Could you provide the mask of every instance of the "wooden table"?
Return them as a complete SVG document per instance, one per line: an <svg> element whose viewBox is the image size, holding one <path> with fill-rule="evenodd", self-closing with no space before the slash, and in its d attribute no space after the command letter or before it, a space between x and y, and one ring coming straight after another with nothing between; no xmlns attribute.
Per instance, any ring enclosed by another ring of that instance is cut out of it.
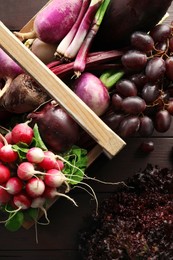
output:
<svg viewBox="0 0 173 260"><path fill-rule="evenodd" d="M94 209L95 203L87 193L79 189L70 192L71 197L75 199L79 206L78 208L74 207L68 200L61 198L48 210L48 216L50 220L50 224L47 226L38 225L38 238L39 242L37 245L35 239L35 231L34 227L28 230L22 229L15 233L11 233L6 230L3 225L0 225L0 232L1 236L0 243L0 259L7 259L56 260L81 260L77 250L78 246L78 238L80 231L85 225L86 218ZM132 175L137 171L145 168L148 163L162 167L168 167L172 168L173 164L173 155L172 151L173 143L173 123L171 128L167 133L161 134L155 133L152 137L147 139L154 141L155 149L151 154L143 155L138 152L139 146L144 139L138 137L128 139L126 147L114 158L110 161L105 155L101 155L88 170L88 175L93 177L94 176L102 180L114 182L121 181ZM46 0L32 1L27 0L23 1L19 0L15 0L15 6L14 4L14 0L7 0L9 1L0 0L0 16L2 21L12 30L19 30L43 5L47 2ZM106 185L90 182L90 183L96 192L99 202L110 195L116 188L116 186ZM170 23L172 17L173 7L173 3L169 10L170 15L166 22Z"/></svg>

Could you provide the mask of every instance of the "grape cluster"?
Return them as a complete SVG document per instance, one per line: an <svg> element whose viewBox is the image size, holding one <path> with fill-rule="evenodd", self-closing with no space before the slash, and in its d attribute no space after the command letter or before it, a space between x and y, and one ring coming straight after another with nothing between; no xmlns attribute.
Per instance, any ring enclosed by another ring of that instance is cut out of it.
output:
<svg viewBox="0 0 173 260"><path fill-rule="evenodd" d="M169 25L165 24L158 24L147 33L140 31L135 31L131 36L131 44L128 50L123 55L121 58L121 62L124 70L124 75L116 84L111 96L111 108L112 110L105 122L122 137L128 137L137 133L144 137L151 136L154 130L162 133L167 131L170 127L173 113L173 86L172 82L173 78L173 35L172 24Z"/></svg>

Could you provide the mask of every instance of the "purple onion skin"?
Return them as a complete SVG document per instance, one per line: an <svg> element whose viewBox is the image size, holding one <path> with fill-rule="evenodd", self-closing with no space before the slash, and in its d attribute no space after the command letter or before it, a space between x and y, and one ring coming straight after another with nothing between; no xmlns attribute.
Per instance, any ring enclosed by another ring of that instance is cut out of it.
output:
<svg viewBox="0 0 173 260"><path fill-rule="evenodd" d="M100 80L100 79L91 73L88 72L84 72L75 82L73 88L74 86L74 91L76 95L80 97L98 116L101 116L107 109L108 108L110 99L109 94L107 89L104 85Z"/></svg>
<svg viewBox="0 0 173 260"><path fill-rule="evenodd" d="M36 33L38 38L47 43L57 43L66 35L73 25L77 18L82 4L82 0L54 0L49 4L42 10L38 13L35 19L34 24L34 29Z"/></svg>
<svg viewBox="0 0 173 260"><path fill-rule="evenodd" d="M9 56L0 48L0 78L5 78L3 79L9 78L13 79L14 78L23 72L23 69Z"/></svg>
<svg viewBox="0 0 173 260"><path fill-rule="evenodd" d="M51 103L47 103L39 112L33 112L28 115L29 119L33 118L32 123L37 123L39 130L41 136L47 147L55 152L65 152L71 148L78 140L79 136L80 128L76 122L66 113L63 109L56 105L56 106Z"/></svg>
<svg viewBox="0 0 173 260"><path fill-rule="evenodd" d="M132 32L140 30L143 31L148 32L153 26L159 22L168 9L172 2L172 0L140 0L142 1L136 0L112 0L106 12L105 16L93 43L93 49L101 50L106 49L113 49L127 45L130 43L130 36Z"/></svg>

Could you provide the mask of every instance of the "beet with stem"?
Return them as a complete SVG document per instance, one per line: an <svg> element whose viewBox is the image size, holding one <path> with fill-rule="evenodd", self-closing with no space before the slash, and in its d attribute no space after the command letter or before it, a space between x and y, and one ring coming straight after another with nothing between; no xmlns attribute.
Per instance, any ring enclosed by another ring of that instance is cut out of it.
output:
<svg viewBox="0 0 173 260"><path fill-rule="evenodd" d="M6 110L13 113L19 113L19 114L33 111L35 109L50 98L34 80L28 75L23 73L23 74L18 75L12 82L1 98L0 101L0 105Z"/></svg>
<svg viewBox="0 0 173 260"><path fill-rule="evenodd" d="M37 123L40 134L45 144L51 149L55 152L64 152L70 149L77 141L79 137L80 129L80 128L76 122L67 114L68 113L53 101L46 104L37 111L33 112L28 115L28 119L32 119L32 124Z"/></svg>

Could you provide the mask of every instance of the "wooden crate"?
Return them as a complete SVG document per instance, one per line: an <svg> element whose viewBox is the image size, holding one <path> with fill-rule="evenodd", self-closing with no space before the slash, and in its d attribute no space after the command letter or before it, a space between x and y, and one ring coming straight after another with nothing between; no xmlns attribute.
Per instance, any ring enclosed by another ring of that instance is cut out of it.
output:
<svg viewBox="0 0 173 260"><path fill-rule="evenodd" d="M96 141L97 145L92 149L88 153L88 166L103 152L105 152L107 156L111 158L117 154L125 145L125 142L104 123L83 101L59 78L55 74L49 70L47 66L36 57L2 22L0 22L0 46L29 74L35 79L44 90L46 90L49 95L60 104L61 107L65 109L74 120ZM27 32L32 30L35 16L21 29L21 32ZM26 228L30 227L30 223L23 226L27 227ZM43 8L49 3L48 2Z"/></svg>

